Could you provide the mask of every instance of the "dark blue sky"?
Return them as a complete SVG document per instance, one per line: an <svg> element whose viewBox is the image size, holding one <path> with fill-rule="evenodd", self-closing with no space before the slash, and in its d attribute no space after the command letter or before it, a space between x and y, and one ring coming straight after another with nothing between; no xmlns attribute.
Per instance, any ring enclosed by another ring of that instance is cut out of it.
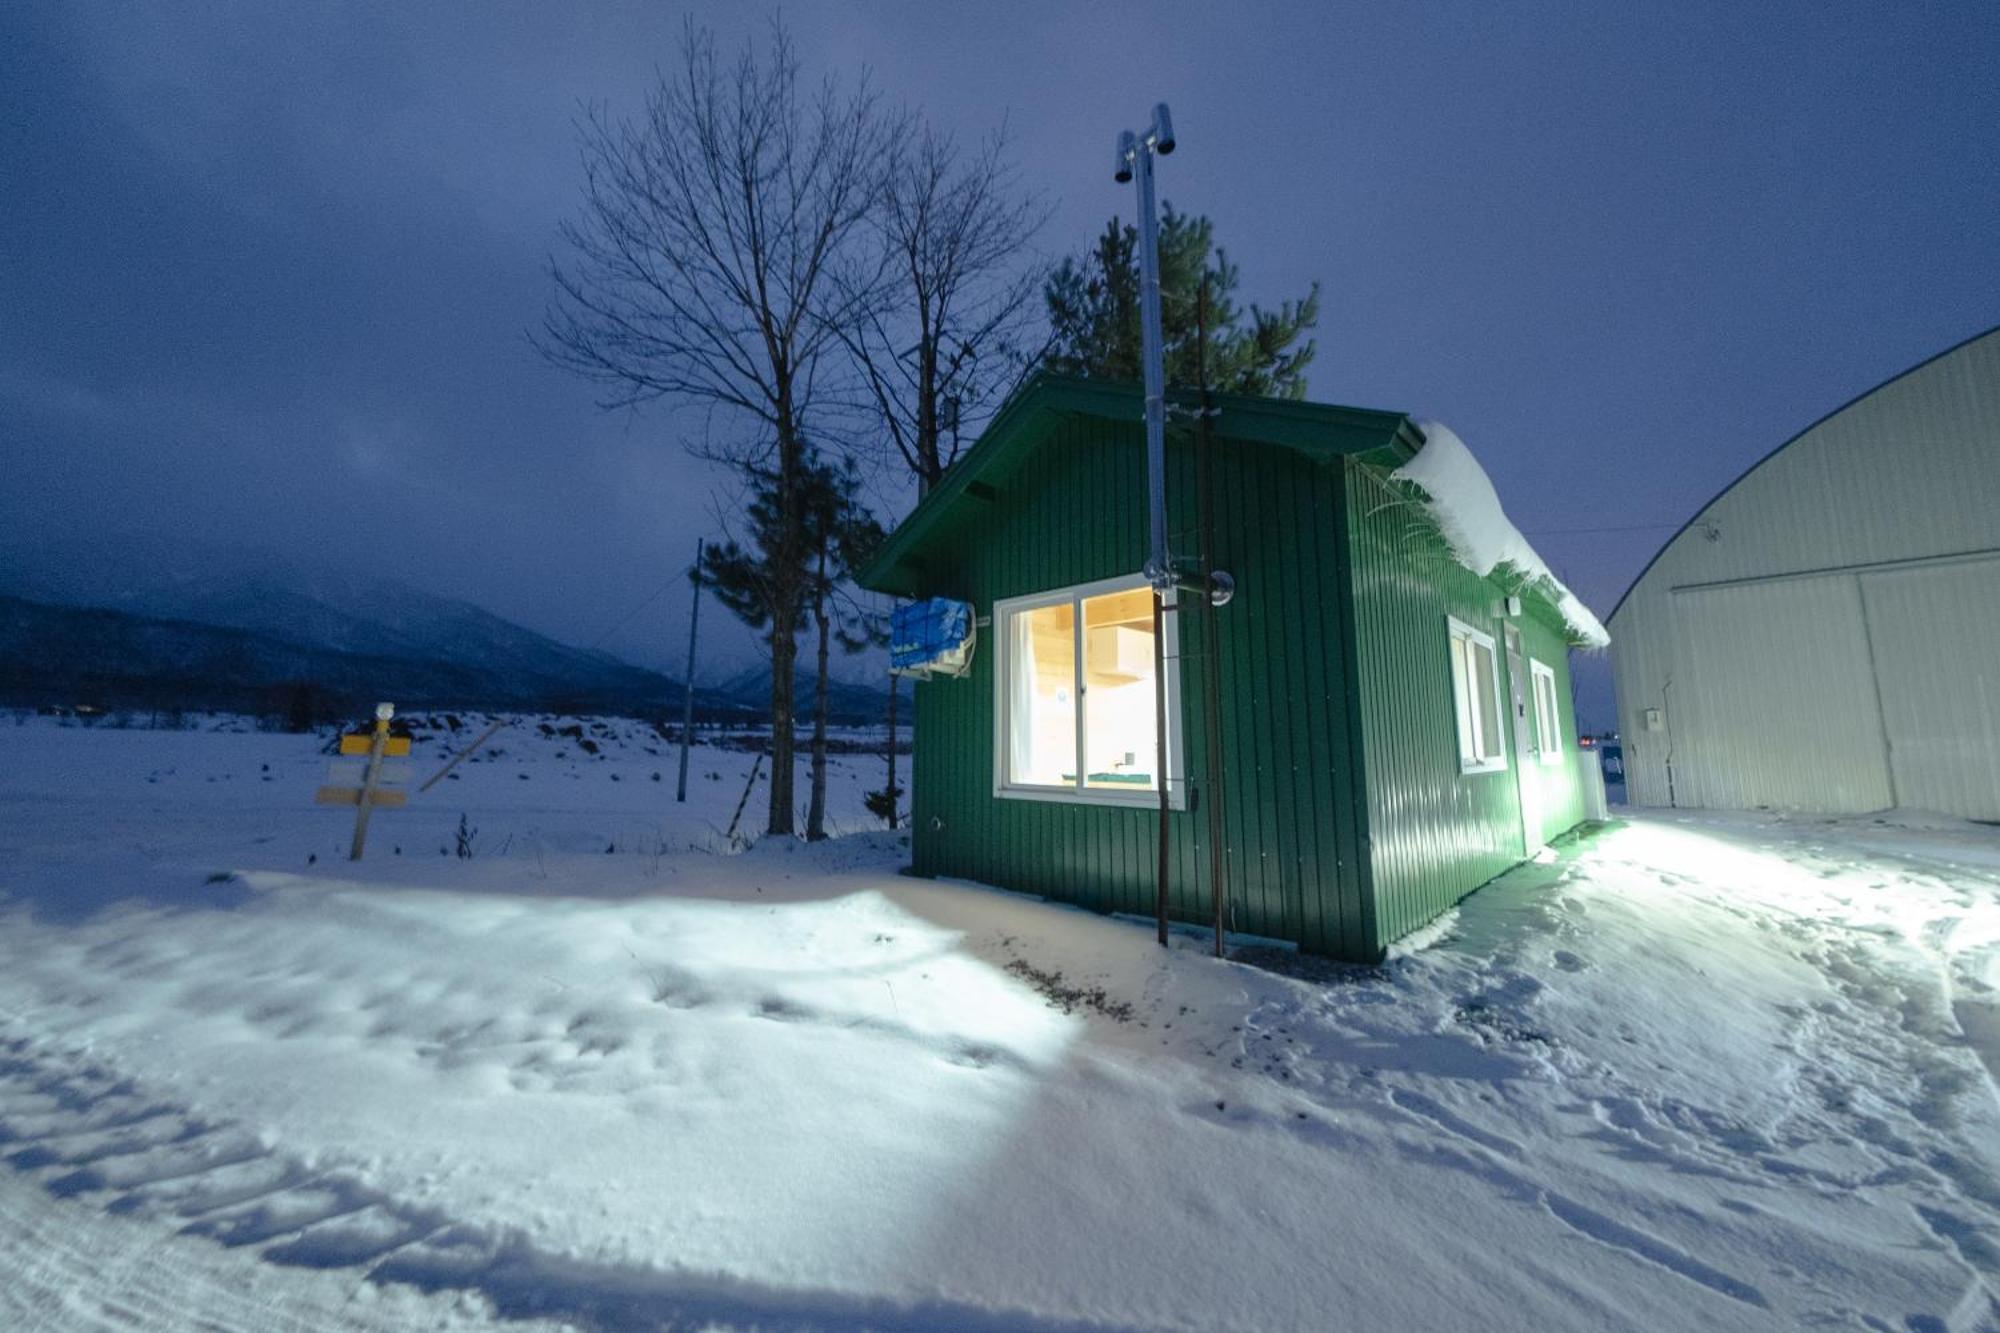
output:
<svg viewBox="0 0 2000 1333"><path fill-rule="evenodd" d="M811 72L855 73L966 136L1009 122L1023 176L1055 204L1046 250L1075 250L1132 198L1107 173L1112 138L1161 98L1173 104L1182 150L1162 165L1163 194L1214 219L1253 299L1278 300L1319 279L1326 293L1310 396L1443 418L1483 457L1517 523L1601 614L1675 525L1752 460L1846 399L2000 317L2000 5L1950 4L1553 5L796 6L787 16ZM542 263L580 184L571 121L581 100L630 109L675 47L685 6L13 5L0 15L0 531L15 541L87 535L111 557L134 534L255 543L364 567L473 599L564 639L594 640L657 588L711 524L711 478L685 461L672 412L608 415L525 345L548 294ZM612 634L607 645L640 661L674 663L687 599L676 587ZM693 9L732 43L769 17L756 5ZM1607 720L1597 682L1586 687L1586 720Z"/></svg>

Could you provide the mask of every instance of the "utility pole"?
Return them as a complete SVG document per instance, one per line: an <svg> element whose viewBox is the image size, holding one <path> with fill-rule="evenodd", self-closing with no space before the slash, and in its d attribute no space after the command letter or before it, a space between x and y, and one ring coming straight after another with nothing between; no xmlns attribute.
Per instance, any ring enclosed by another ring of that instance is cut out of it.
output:
<svg viewBox="0 0 2000 1333"><path fill-rule="evenodd" d="M685 694L676 799L677 803L685 803L686 797L691 735L694 705L696 652L705 542L698 538L696 558L693 569L693 602L691 608L688 653L685 680Z"/></svg>

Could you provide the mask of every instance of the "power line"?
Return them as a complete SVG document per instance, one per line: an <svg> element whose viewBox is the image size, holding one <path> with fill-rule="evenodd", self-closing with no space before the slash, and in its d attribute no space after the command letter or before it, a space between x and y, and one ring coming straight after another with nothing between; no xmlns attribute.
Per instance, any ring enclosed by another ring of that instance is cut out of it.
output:
<svg viewBox="0 0 2000 1333"><path fill-rule="evenodd" d="M614 634L628 624L678 582L687 576L687 572L683 571L672 576L590 643L582 649L587 652L595 651Z"/></svg>
<svg viewBox="0 0 2000 1333"><path fill-rule="evenodd" d="M1590 535L1665 530L1684 526L1680 523L1668 522L1663 523L1581 528L1525 530L1523 536L1576 535Z"/></svg>

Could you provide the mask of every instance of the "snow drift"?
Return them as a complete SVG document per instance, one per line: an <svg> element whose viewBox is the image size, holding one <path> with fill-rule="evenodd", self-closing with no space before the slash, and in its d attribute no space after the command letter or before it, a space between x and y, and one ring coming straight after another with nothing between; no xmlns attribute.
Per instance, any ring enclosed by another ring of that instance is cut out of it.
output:
<svg viewBox="0 0 2000 1333"><path fill-rule="evenodd" d="M343 816L312 804L325 738L239 730L141 731L0 718L0 1111L0 1329L213 1328L228 1333L428 1329L1163 1333L1378 1328L1600 1330L1974 1329L2000 1327L2000 1101L2000 831L1932 817L1793 821L1771 815L1641 813L1488 884L1421 951L1366 969L1251 946L1218 963L1202 939L1010 894L898 874L906 848L888 832L718 854L755 754L702 747L686 805L673 801L658 733L623 720L518 718L492 749L377 822L367 861L348 863ZM879 760L834 755L831 813L858 830ZM419 770L452 748L450 728L419 731ZM475 855L454 854L461 813Z"/></svg>

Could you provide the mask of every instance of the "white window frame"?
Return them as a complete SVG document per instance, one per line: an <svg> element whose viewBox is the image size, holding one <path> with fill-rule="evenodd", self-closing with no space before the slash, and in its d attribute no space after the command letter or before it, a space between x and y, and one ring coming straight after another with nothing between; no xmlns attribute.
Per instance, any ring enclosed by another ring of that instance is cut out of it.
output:
<svg viewBox="0 0 2000 1333"><path fill-rule="evenodd" d="M1531 691L1534 698L1537 738L1540 762L1544 764L1562 763L1564 749L1562 736L1560 706L1555 674L1551 667L1539 660L1529 658ZM1547 687L1546 697L1543 692L1544 682Z"/></svg>
<svg viewBox="0 0 2000 1333"><path fill-rule="evenodd" d="M1451 669L1454 704L1454 722L1461 774L1479 774L1500 772L1507 770L1507 734L1501 727L1508 715L1502 704L1500 658L1498 646L1493 636L1453 617L1447 617L1448 628L1447 657ZM1493 756L1479 756L1475 737L1468 733L1468 683L1450 660L1450 641L1461 639L1486 651L1490 658L1492 689L1487 703L1498 749Z"/></svg>
<svg viewBox="0 0 2000 1333"><path fill-rule="evenodd" d="M998 798L1158 809L1160 793L1156 787L1133 791L1087 786L1086 739L1088 697L1084 681L1083 602L1089 598L1150 586L1143 575L1135 574L995 601L992 618L994 672L993 793ZM1008 620L1013 614L1066 603L1073 604L1073 698L1075 702L1076 781L1067 786L1014 783L1008 777L1010 670L1013 639ZM1165 684L1168 733L1167 753L1160 765L1171 810L1185 810L1187 788L1180 773L1182 746L1179 658L1179 611L1168 610L1162 619L1165 648Z"/></svg>

